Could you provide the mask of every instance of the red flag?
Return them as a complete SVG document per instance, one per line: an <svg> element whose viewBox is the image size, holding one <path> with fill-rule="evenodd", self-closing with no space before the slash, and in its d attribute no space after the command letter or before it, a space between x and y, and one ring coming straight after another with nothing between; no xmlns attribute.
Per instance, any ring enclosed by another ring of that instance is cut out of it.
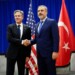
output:
<svg viewBox="0 0 75 75"><path fill-rule="evenodd" d="M73 45L74 39L74 37L71 25L68 14L66 7L65 2L66 1L62 0L62 4L60 13L58 25L59 27L59 34L60 38L59 47L59 53L58 57L56 61L56 66L64 66L69 64L70 63L70 59L71 51L73 50L74 46L73 47L74 43Z"/></svg>

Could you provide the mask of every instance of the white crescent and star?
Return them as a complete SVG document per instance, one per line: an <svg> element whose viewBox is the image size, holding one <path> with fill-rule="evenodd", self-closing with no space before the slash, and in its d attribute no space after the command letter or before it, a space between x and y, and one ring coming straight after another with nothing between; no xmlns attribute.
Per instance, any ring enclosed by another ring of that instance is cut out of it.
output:
<svg viewBox="0 0 75 75"><path fill-rule="evenodd" d="M60 26L64 27L64 28L66 31L69 37L69 31L67 27L64 22L60 21L59 23L58 21L58 26Z"/></svg>
<svg viewBox="0 0 75 75"><path fill-rule="evenodd" d="M67 33L67 34L69 38L69 31L67 27L64 22L60 21L59 23L58 21L58 26L60 26L64 27L64 28ZM64 41L64 46L61 48L64 48L66 51L70 49L70 47L68 45L70 44L67 42L65 43Z"/></svg>

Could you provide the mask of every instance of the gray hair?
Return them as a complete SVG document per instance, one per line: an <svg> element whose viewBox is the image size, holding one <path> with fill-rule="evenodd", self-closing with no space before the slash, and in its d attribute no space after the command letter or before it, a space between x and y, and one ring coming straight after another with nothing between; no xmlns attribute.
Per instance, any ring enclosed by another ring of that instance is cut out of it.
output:
<svg viewBox="0 0 75 75"><path fill-rule="evenodd" d="M47 12L48 10L47 6L43 5L39 5L38 8L40 7L44 7L46 10Z"/></svg>
<svg viewBox="0 0 75 75"><path fill-rule="evenodd" d="M16 10L15 9L14 14L17 12L20 12L24 17L24 12L21 10Z"/></svg>

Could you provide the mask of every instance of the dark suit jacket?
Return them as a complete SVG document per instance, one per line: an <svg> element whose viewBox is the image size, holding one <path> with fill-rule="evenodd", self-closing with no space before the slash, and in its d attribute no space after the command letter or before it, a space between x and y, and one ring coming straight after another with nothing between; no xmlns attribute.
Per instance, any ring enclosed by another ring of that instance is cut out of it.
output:
<svg viewBox="0 0 75 75"><path fill-rule="evenodd" d="M9 26L8 24L7 37L9 44L9 46L7 52L6 57L15 58L19 55L22 55L24 57L28 56L29 57L30 56L31 46L26 47L21 44L22 42L22 40L27 39L29 39L30 41L31 37L31 30L28 26L24 25L23 26L23 34L21 39L19 39L19 37L17 33L17 25L15 24L10 24Z"/></svg>
<svg viewBox="0 0 75 75"><path fill-rule="evenodd" d="M37 28L39 27L37 26L36 30L35 39L31 41L31 44L34 44L35 43L37 44L37 52L40 53L43 57L47 57L50 56L52 54L52 52L58 52L59 49L59 32L58 32L58 26L57 26L57 23L52 19L47 18L45 21L41 29L40 33L37 32ZM39 25L39 24L38 24Z"/></svg>

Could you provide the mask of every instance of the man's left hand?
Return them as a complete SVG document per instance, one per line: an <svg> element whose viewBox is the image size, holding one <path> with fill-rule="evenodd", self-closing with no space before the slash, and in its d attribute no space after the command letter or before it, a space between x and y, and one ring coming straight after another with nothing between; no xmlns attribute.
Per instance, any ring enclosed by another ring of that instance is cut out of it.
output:
<svg viewBox="0 0 75 75"><path fill-rule="evenodd" d="M58 56L58 52L53 52L52 55L52 59L55 60L56 60Z"/></svg>

